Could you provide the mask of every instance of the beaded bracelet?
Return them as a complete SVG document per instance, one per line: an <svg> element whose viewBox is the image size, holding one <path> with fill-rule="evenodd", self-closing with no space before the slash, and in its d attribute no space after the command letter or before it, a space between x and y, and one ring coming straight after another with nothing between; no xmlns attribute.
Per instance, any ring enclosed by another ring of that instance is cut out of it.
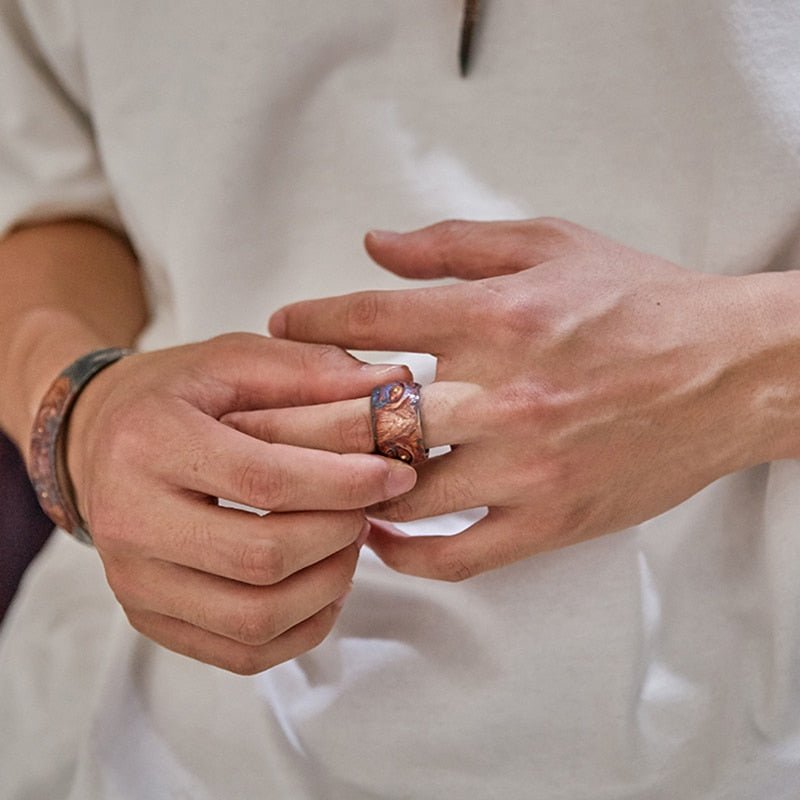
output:
<svg viewBox="0 0 800 800"><path fill-rule="evenodd" d="M74 495L68 474L64 449L65 433L71 411L78 396L92 378L105 368L134 351L122 348L109 348L91 352L76 360L59 375L45 394L34 421L30 447L30 476L41 507L53 522L86 544L92 545L92 537L75 504Z"/></svg>

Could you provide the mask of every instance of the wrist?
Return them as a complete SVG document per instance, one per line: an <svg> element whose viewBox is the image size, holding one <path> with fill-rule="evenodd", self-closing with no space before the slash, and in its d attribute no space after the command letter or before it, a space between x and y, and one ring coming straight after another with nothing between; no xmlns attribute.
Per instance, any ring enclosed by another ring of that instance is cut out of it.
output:
<svg viewBox="0 0 800 800"><path fill-rule="evenodd" d="M739 282L746 301L746 316L740 322L741 351L739 375L740 391L745 415L756 423L753 427L755 434L747 466L788 458L800 458L800 271L761 273L733 279Z"/></svg>
<svg viewBox="0 0 800 800"><path fill-rule="evenodd" d="M0 423L7 434L16 442L28 466L30 466L29 441L35 417L47 391L61 371L78 358L89 352L111 346L128 344L107 341L74 315L56 308L37 308L27 310L4 325L0 335L6 342L0 355L0 378L3 386L14 386L14 392L4 392L0 404Z"/></svg>

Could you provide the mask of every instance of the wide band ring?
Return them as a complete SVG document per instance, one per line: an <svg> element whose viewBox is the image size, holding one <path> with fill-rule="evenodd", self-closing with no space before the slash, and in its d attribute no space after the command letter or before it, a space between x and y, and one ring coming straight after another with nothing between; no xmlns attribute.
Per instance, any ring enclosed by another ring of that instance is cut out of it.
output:
<svg viewBox="0 0 800 800"><path fill-rule="evenodd" d="M420 384L412 382L392 382L374 388L371 395L371 419L376 453L414 465L424 462L428 457L428 451L425 447L420 410L421 403Z"/></svg>

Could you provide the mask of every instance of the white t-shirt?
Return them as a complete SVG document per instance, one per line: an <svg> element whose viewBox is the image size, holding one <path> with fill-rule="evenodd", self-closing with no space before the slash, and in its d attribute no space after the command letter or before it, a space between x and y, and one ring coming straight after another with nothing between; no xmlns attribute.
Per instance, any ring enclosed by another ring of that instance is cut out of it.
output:
<svg viewBox="0 0 800 800"><path fill-rule="evenodd" d="M559 215L698 270L730 274L800 267L800 12L793 1L496 0L486 6L471 75L459 78L456 57L462 3L457 0L196 3L188 0L0 0L0 230L20 220L85 214L125 228L142 260L154 315L142 347L196 340L227 330L263 330L268 314L289 300L398 284L363 255L360 237L370 227L405 229L452 216L483 219ZM318 798L325 800L483 798L562 800L797 798L800 790L800 463L785 461L725 477L667 514L633 529L528 560L454 586L396 575L364 549L349 601L332 635L314 651L253 678L241 678L165 651L132 631L106 586L96 553L58 534L33 566L0 637L0 797L83 800Z"/></svg>

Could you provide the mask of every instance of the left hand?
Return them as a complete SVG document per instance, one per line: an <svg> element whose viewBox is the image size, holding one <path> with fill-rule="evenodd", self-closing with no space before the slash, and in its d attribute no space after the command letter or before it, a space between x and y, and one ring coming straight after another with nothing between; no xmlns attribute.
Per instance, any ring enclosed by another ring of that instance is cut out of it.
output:
<svg viewBox="0 0 800 800"><path fill-rule="evenodd" d="M666 511L724 474L765 460L766 427L754 407L760 355L749 279L705 275L620 245L576 225L558 220L490 223L448 222L407 234L369 234L365 243L374 260L397 274L419 278L457 277L469 282L409 291L368 292L295 304L275 313L269 327L274 336L362 349L430 352L438 357L437 382L423 390L423 419L427 445L454 444L452 452L419 466L419 481L411 492L371 508L371 513L388 520L411 520L484 505L489 515L458 535L406 537L388 527L375 526L368 543L391 567L406 573L449 580L460 579L548 550L628 527ZM367 399L313 407L234 414L226 421L253 435L319 448L368 452L373 448Z"/></svg>

